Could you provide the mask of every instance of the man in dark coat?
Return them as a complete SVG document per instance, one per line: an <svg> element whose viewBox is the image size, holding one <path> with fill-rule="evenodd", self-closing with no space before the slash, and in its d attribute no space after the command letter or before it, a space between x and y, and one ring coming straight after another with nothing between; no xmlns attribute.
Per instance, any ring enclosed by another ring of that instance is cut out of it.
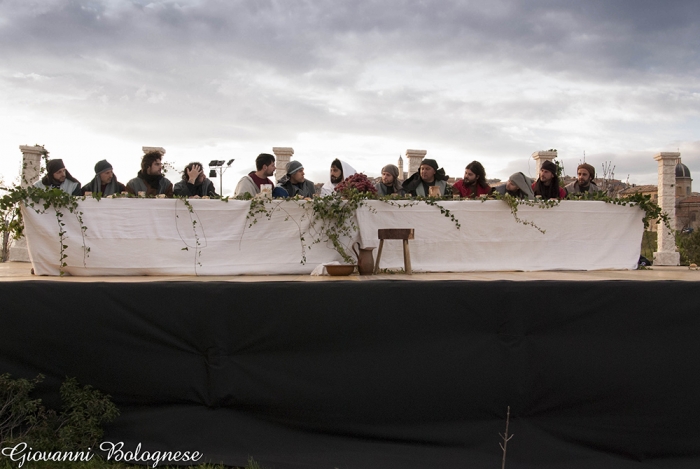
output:
<svg viewBox="0 0 700 469"><path fill-rule="evenodd" d="M175 184L174 189L174 195L192 198L211 197L218 197L218 194L216 194L213 182L205 176L202 164L198 162L192 162L187 165L183 171L181 181Z"/></svg>
<svg viewBox="0 0 700 469"><path fill-rule="evenodd" d="M286 167L286 174L278 182L277 186L286 190L289 197L299 196L309 198L314 196L315 192L315 187L312 181L305 179L304 167L299 161L290 161Z"/></svg>
<svg viewBox="0 0 700 469"><path fill-rule="evenodd" d="M557 173L557 166L552 161L546 160L541 166L539 178L536 182L531 185L535 196L541 196L541 198L545 200L555 198L562 199L566 197L566 190L559 186L559 179Z"/></svg>
<svg viewBox="0 0 700 469"><path fill-rule="evenodd" d="M101 160L96 164L94 169L95 173L95 177L81 189L82 196L87 193L100 194L103 196L107 196L120 193L126 190L125 185L117 181L117 179L113 172L113 166L106 160Z"/></svg>
<svg viewBox="0 0 700 469"><path fill-rule="evenodd" d="M141 192L144 192L146 196L154 196L163 194L167 197L173 197L173 185L162 173L162 153L158 151L152 151L144 155L141 162L141 169L138 173L137 177L130 180L126 185L126 189L130 194L137 195Z"/></svg>
<svg viewBox="0 0 700 469"><path fill-rule="evenodd" d="M425 159L422 160L418 171L403 182L403 188L407 194L414 196L430 196L429 188L435 186L439 188L440 196L445 196L449 187L446 181L450 178L445 173L443 168L438 169L438 165L435 159Z"/></svg>

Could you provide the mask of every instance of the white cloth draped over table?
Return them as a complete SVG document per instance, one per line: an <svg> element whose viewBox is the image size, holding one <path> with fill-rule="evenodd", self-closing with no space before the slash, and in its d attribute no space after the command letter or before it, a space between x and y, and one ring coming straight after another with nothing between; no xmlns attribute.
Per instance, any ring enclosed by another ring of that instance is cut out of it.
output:
<svg viewBox="0 0 700 469"><path fill-rule="evenodd" d="M274 201L265 205L272 218L258 213L256 224L247 218L250 206L248 201L188 200L193 212L179 199L117 199L78 201L86 231L83 238L77 216L63 209L66 274L81 276L130 275L226 275L309 274L318 264L343 260L328 242L312 244L317 235L310 225L313 214L310 201ZM547 209L519 205L518 217L533 222L547 233L516 222L504 201L484 201L442 201L438 203L453 213L461 225L460 229L436 207L421 202L409 207L400 207L379 201L370 201L355 214L359 230L353 239L343 239L345 246L359 240L364 247L378 246L377 232L378 228L415 228L415 239L410 241L411 258L414 272L447 272L521 270L525 271L562 270L634 269L638 260L643 230L643 213L638 207L620 206L597 201L562 201L559 206ZM36 275L59 275L60 244L56 212L49 208L44 214L23 207L27 243ZM401 241L385 241L380 267L395 269L404 267ZM395 201L394 204L405 205L409 201Z"/></svg>

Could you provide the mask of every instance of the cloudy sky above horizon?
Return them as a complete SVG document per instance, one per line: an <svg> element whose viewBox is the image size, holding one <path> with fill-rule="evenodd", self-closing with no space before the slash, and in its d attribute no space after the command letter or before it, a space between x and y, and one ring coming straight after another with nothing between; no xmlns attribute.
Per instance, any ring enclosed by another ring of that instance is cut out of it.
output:
<svg viewBox="0 0 700 469"><path fill-rule="evenodd" d="M164 146L167 160L180 170L188 161L237 160L224 177L224 194L231 192L239 177L253 169L255 156L276 146L292 146L311 180L324 182L332 159L337 157L373 177L409 149L423 149L453 176L461 177L465 165L474 159L483 162L488 176L504 179L517 170L536 176L532 152L556 147L569 175L584 157L600 171L604 162L613 163L616 178L642 184L656 184L656 152L679 151L692 173L700 171L700 3L696 0L664 2L637 0L601 1L482 1L358 0L128 1L0 0L0 100L1 152L0 173L8 183L17 176L21 162L20 144L42 144L84 183L92 179L95 161L109 159L122 183L136 175L143 146Z"/></svg>

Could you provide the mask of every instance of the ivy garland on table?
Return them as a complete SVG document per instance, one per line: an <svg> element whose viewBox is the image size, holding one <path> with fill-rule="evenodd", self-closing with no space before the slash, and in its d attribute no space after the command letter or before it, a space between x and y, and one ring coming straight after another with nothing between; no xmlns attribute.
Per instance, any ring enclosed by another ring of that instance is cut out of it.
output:
<svg viewBox="0 0 700 469"><path fill-rule="evenodd" d="M87 229L83 221L83 212L79 210L78 200L85 200L85 197L75 197L57 188L45 189L32 186L26 188L14 187L0 198L0 213L12 213L10 223L6 226L1 226L0 231L10 232L15 240L22 237L24 233L24 222L21 210L22 205L33 210L37 213L44 213L50 208L54 209L58 226L59 248L59 272L61 276L65 275L64 269L67 265L66 261L67 255L65 251L68 247L65 238L66 233L65 229L64 210L74 214L79 224L82 238L83 263L85 267L91 248L86 244L85 233Z"/></svg>

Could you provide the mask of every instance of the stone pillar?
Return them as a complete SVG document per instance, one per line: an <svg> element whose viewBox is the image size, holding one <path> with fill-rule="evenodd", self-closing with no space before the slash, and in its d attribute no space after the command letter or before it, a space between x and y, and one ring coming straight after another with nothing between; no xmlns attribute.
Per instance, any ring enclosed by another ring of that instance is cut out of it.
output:
<svg viewBox="0 0 700 469"><path fill-rule="evenodd" d="M160 155L165 155L166 151L163 147L155 147L143 146L142 149L144 155L151 152L156 151L160 153L162 154Z"/></svg>
<svg viewBox="0 0 700 469"><path fill-rule="evenodd" d="M675 216L675 169L677 161L680 156L680 152L662 152L653 157L658 163L658 203L661 208L669 217L670 226L674 228L676 223ZM673 233L663 224L659 224L657 231L657 250L654 254L653 264L661 266L676 266L680 264L680 253L676 251L675 238Z"/></svg>
<svg viewBox="0 0 700 469"><path fill-rule="evenodd" d="M289 147L273 147L272 150L275 156L276 160L276 166L275 177L278 182L286 174L286 170L287 164L291 161L291 157L293 156L294 152L293 148Z"/></svg>
<svg viewBox="0 0 700 469"><path fill-rule="evenodd" d="M407 178L419 171L420 163L427 154L427 150L419 150L408 149L406 152L406 157L409 163L408 168Z"/></svg>
<svg viewBox="0 0 700 469"><path fill-rule="evenodd" d="M539 174L542 164L546 161L550 161L554 162L557 157L557 150L549 150L547 151L537 151L532 154L533 159L535 159L537 166L536 171L536 175L535 179L539 178Z"/></svg>
<svg viewBox="0 0 700 469"><path fill-rule="evenodd" d="M40 179L41 175L42 156L44 155L45 149L39 145L31 146L21 145L19 148L23 155L23 159L21 179L21 187L25 188L30 186ZM26 240L24 237L13 241L9 254L9 260L16 262L30 262Z"/></svg>

